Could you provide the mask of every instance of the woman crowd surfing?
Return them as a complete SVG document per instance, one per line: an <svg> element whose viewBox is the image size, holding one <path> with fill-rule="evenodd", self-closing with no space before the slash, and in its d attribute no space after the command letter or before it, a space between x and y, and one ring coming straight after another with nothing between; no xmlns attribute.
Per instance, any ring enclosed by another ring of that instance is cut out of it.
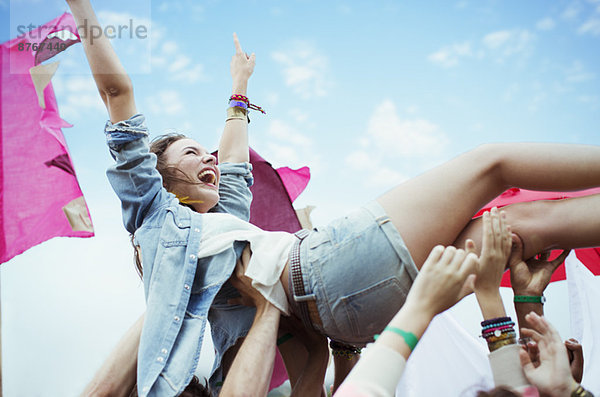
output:
<svg viewBox="0 0 600 397"><path fill-rule="evenodd" d="M110 119L104 128L114 164L106 173L122 204L123 220L140 251L147 306L137 361L137 385L139 396L178 396L190 382L197 364L207 318L210 322L217 354L211 384L222 380L224 357L251 327L255 310L230 301L240 296L229 280L244 249L249 259L244 268L253 288L284 315L299 317L298 327L317 332L344 346L363 346L382 330L402 306L420 269L435 246L447 246L440 255L453 257L452 263L477 262L477 248L466 251L455 247L482 247L482 219L470 220L481 207L510 186L536 190L576 190L600 186L600 147L552 144L493 144L481 146L394 188L350 214L322 227L297 233L266 232L248 223L252 180L248 154L248 110L253 107L247 97L247 85L255 65L255 55L247 55L234 35L235 53L231 61L232 93L219 149L219 162L198 142L182 135L165 136L150 143L144 117L136 108L131 81L106 37L95 38L93 45L86 30L99 25L89 0L67 0L79 27L87 59ZM600 195L560 201L517 204L505 208L503 217L528 258L549 249L591 246L600 244Z"/></svg>

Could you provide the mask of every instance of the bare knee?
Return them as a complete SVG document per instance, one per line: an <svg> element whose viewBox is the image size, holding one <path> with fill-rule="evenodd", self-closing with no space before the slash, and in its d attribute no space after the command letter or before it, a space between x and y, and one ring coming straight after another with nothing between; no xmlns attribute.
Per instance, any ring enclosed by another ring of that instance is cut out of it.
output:
<svg viewBox="0 0 600 397"><path fill-rule="evenodd" d="M524 250L524 257L528 258L533 256L548 249L555 248L556 243L555 238L552 233L554 229L553 224L557 221L553 213L556 207L556 203L552 201L536 201L532 202L520 203L507 206L503 208L507 215L507 221L511 226L511 230L519 236L523 242Z"/></svg>
<svg viewBox="0 0 600 397"><path fill-rule="evenodd" d="M489 143L480 145L467 153L473 166L479 170L480 178L485 178L488 180L492 180L495 185L505 190L510 187L506 181L503 171L504 166L509 160L508 152L509 148L508 145L500 143Z"/></svg>

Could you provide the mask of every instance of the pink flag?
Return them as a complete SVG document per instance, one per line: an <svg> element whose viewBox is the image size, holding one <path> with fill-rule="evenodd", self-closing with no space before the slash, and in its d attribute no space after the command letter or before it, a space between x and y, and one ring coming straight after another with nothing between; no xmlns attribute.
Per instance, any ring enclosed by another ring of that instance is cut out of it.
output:
<svg viewBox="0 0 600 397"><path fill-rule="evenodd" d="M93 237L93 229L88 210L80 189L61 128L71 126L60 118L56 101L50 80L59 63L43 64L41 63L79 41L75 22L70 14L66 13L52 21L12 40L0 45L0 91L2 96L0 100L0 146L2 153L0 160L0 264L5 262L31 247L56 236Z"/></svg>
<svg viewBox="0 0 600 397"><path fill-rule="evenodd" d="M476 216L480 215L485 211L490 209L495 206L499 208L503 206L519 202L529 202L539 200L556 200L574 197L578 197L600 193L600 188L595 188L581 191L565 192L545 192L533 191L517 188L513 188L506 191L486 205L480 210ZM584 249L576 249L575 252L578 259L591 271L596 275L600 275L600 248L588 248ZM566 280L564 262L552 275L551 281ZM510 287L510 272L505 272L501 285L506 287ZM549 259L554 259L559 255L561 251L553 251Z"/></svg>
<svg viewBox="0 0 600 397"><path fill-rule="evenodd" d="M250 222L264 230L273 231L286 231L292 233L302 229L292 203L308 184L310 177L310 171L308 167L303 167L298 170L292 170L286 167L275 170L271 164L250 148L250 161L253 167L254 184L251 188L253 196L250 213ZM278 387L286 381L288 377L282 357L277 350L269 390ZM214 155L219 154L214 151Z"/></svg>

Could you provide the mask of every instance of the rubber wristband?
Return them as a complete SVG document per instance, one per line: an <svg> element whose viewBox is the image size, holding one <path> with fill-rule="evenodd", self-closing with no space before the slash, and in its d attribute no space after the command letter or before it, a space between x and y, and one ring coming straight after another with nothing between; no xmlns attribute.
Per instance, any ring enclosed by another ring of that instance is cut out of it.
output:
<svg viewBox="0 0 600 397"><path fill-rule="evenodd" d="M279 346L294 337L293 336L291 333L287 333L277 339L276 345Z"/></svg>
<svg viewBox="0 0 600 397"><path fill-rule="evenodd" d="M418 342L418 338L412 332L408 332L398 328L390 326L387 326L384 330L384 332L387 331L393 332L401 336L404 340L407 345L410 349L412 352L416 346ZM379 336L380 335L375 335L374 340L376 340Z"/></svg>
<svg viewBox="0 0 600 397"><path fill-rule="evenodd" d="M546 299L543 295L541 296L535 296L519 295L515 295L514 298L514 302L517 303L539 303L544 304L546 300Z"/></svg>

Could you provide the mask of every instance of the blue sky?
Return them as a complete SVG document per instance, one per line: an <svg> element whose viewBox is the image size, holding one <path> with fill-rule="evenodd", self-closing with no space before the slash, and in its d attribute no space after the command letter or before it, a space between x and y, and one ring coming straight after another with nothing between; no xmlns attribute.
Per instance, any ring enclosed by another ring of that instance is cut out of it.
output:
<svg viewBox="0 0 600 397"><path fill-rule="evenodd" d="M600 144L600 0L543 1L436 1L432 2L302 1L108 1L94 2L103 25L125 23L130 19L151 29L148 40L113 39L113 43L134 84L138 109L146 115L153 134L175 129L189 134L210 149L216 148L225 117L226 100L230 94L229 60L234 50L231 34L236 31L246 52L256 52L257 64L249 85L248 97L267 110L267 115L251 114L250 144L275 166L311 167L313 180L296 202L297 208L314 204L313 223L324 223L375 197L396 184L483 142L540 141ZM80 44L60 55L61 64L53 81L62 116L75 127L63 130L98 234L92 239L53 239L2 265L3 366L6 395L76 395L117 340L143 309L143 291L133 269L127 235L121 226L119 204L103 173L111 161L101 132L107 116L97 93ZM41 25L67 10L65 1L0 0L2 42L17 35L16 25Z"/></svg>

